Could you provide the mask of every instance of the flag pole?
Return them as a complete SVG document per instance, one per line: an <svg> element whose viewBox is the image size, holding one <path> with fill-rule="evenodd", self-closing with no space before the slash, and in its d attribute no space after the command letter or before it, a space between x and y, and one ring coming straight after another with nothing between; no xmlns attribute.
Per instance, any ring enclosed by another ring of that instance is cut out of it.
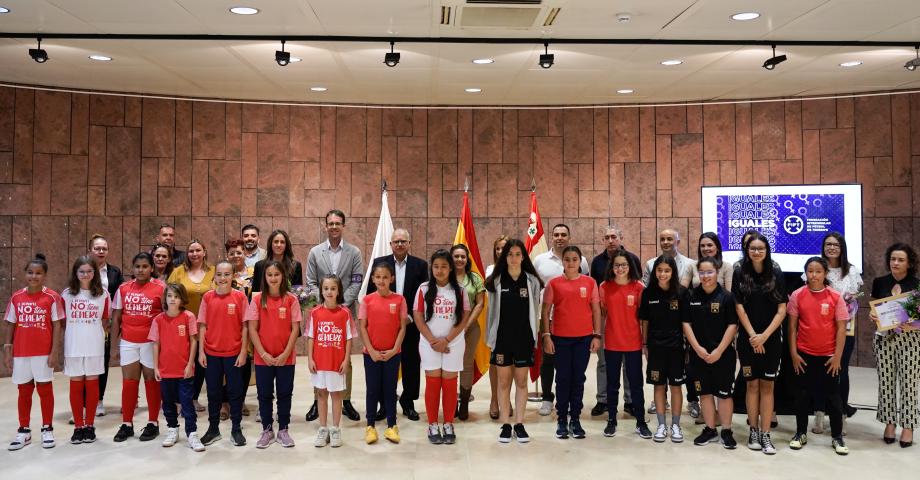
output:
<svg viewBox="0 0 920 480"><path fill-rule="evenodd" d="M540 390L540 377L539 377L531 383L533 383L533 391L528 391L528 402L542 402L542 393ZM536 186L535 177L532 177L531 188L531 192L534 193L536 192ZM542 336L538 335L538 348L542 348L539 346L539 342L542 341ZM538 329L539 331L539 324Z"/></svg>

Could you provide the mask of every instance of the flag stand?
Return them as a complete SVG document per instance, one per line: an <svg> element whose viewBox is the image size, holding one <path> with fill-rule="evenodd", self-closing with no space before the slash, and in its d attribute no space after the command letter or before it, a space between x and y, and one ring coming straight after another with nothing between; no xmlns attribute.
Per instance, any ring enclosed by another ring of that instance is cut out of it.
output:
<svg viewBox="0 0 920 480"><path fill-rule="evenodd" d="M539 381L539 375L537 379L532 382L533 386L532 392L528 387L528 396L527 401L529 402L538 403L543 401L543 396L540 390L541 385ZM532 177L531 188L532 195L535 195L536 187L535 177ZM532 215L535 213L535 197L533 201L534 212L530 214ZM528 231L528 237L528 238L532 238L532 233ZM533 217L539 222L541 222L538 217ZM539 344L536 348L540 348ZM528 225L528 230L531 228ZM532 248L532 244L529 248ZM540 338L542 341L542 336Z"/></svg>

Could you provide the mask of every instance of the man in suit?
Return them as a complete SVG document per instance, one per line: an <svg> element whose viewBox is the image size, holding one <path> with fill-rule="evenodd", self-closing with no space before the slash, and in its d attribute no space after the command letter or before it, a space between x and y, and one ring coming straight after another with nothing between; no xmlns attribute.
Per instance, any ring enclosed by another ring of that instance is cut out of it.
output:
<svg viewBox="0 0 920 480"><path fill-rule="evenodd" d="M361 253L358 248L344 241L343 236L346 218L341 210L333 209L326 214L325 221L327 240L311 249L308 256L307 267L307 285L309 293L315 296L318 302L322 302L320 284L323 277L332 274L337 276L343 284L345 305L350 310L355 305L363 280L365 269ZM349 367L346 377L346 388L343 398L343 414L352 421L360 421L360 416L351 403L352 371ZM318 416L318 408L315 400L306 416L307 421L315 420Z"/></svg>
<svg viewBox="0 0 920 480"><path fill-rule="evenodd" d="M390 243L393 254L375 258L372 264L387 263L393 267L396 274L395 280L390 286L390 290L403 295L409 307L406 330L401 347L401 365L403 392L399 399L404 414L412 421L419 421L419 415L414 406L414 401L419 398L420 382L420 365L419 346L420 334L414 323L412 315L414 299L419 286L428 279L428 265L426 261L408 254L411 242L409 232L401 228L393 231ZM370 281L367 290L368 295L376 290L376 286ZM378 420L385 418L385 413L382 406L377 415Z"/></svg>
<svg viewBox="0 0 920 480"><path fill-rule="evenodd" d="M113 298L119 287L124 281L124 277L120 269L113 265L107 264L107 258L109 251L107 240L103 236L96 234L90 240L90 250L89 254L96 264L99 269L103 289L109 293L110 299ZM96 409L96 416L104 416L105 412L103 400L106 387L109 367L111 346L110 339L107 335L105 340L104 361L104 370L103 374L99 376L99 399Z"/></svg>

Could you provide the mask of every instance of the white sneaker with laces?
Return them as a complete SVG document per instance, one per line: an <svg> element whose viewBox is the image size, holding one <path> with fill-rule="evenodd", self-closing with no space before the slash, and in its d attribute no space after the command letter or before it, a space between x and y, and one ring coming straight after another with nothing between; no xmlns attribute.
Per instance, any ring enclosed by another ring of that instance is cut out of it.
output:
<svg viewBox="0 0 920 480"><path fill-rule="evenodd" d="M770 432L762 432L761 435L761 441L762 449L763 453L769 455L773 455L777 453L777 451L772 441Z"/></svg>
<svg viewBox="0 0 920 480"><path fill-rule="evenodd" d="M319 448L325 446L329 443L330 439L330 433L328 427L320 427L317 432L314 442L314 446Z"/></svg>
<svg viewBox="0 0 920 480"><path fill-rule="evenodd" d="M658 443L664 442L667 438L667 428L665 424L659 424L657 428L656 432L653 437L653 440Z"/></svg>
<svg viewBox="0 0 920 480"><path fill-rule="evenodd" d="M755 428L750 428L750 431L748 443L748 448L752 450L762 450L761 438L761 434L759 430Z"/></svg>
<svg viewBox="0 0 920 480"><path fill-rule="evenodd" d="M551 414L553 407L553 402L549 401L543 401L537 413L541 416L548 416Z"/></svg>
<svg viewBox="0 0 920 480"><path fill-rule="evenodd" d="M167 427L165 436L162 442L162 447L170 447L174 446L177 442L179 434L179 428Z"/></svg>
<svg viewBox="0 0 920 480"><path fill-rule="evenodd" d="M42 442L41 444L43 448L48 449L55 447L56 443L54 438L53 431L51 427L44 427L41 432L41 436Z"/></svg>
<svg viewBox="0 0 920 480"><path fill-rule="evenodd" d="M95 417L100 417L105 416L106 413L105 408L102 401L99 401L96 407Z"/></svg>
<svg viewBox="0 0 920 480"><path fill-rule="evenodd" d="M684 436L683 438L682 430L679 424L672 424L670 431L670 435L672 443L680 443L684 441Z"/></svg>
<svg viewBox="0 0 920 480"><path fill-rule="evenodd" d="M193 432L188 435L188 445L193 451L198 452L202 452L206 450L206 448L200 440L198 436L197 432Z"/></svg>
<svg viewBox="0 0 920 480"><path fill-rule="evenodd" d="M341 447L343 444L341 433L341 430L337 427L333 427L329 429L329 440L330 446L334 448Z"/></svg>

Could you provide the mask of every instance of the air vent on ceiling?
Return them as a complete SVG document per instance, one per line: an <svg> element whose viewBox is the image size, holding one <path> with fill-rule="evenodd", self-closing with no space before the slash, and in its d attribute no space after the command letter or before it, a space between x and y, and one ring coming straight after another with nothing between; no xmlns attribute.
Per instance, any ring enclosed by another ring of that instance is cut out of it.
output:
<svg viewBox="0 0 920 480"><path fill-rule="evenodd" d="M441 12L440 25L449 25L451 20L452 7L448 6L441 6Z"/></svg>
<svg viewBox="0 0 920 480"><path fill-rule="evenodd" d="M542 0L467 0L466 4L496 4L519 5L538 5L542 3Z"/></svg>
<svg viewBox="0 0 920 480"><path fill-rule="evenodd" d="M533 27L535 21L541 10L537 8L515 7L482 7L466 6L461 10L460 26L466 28L516 28L525 29Z"/></svg>
<svg viewBox="0 0 920 480"><path fill-rule="evenodd" d="M550 10L542 26L552 26L561 10L558 6Z"/></svg>

